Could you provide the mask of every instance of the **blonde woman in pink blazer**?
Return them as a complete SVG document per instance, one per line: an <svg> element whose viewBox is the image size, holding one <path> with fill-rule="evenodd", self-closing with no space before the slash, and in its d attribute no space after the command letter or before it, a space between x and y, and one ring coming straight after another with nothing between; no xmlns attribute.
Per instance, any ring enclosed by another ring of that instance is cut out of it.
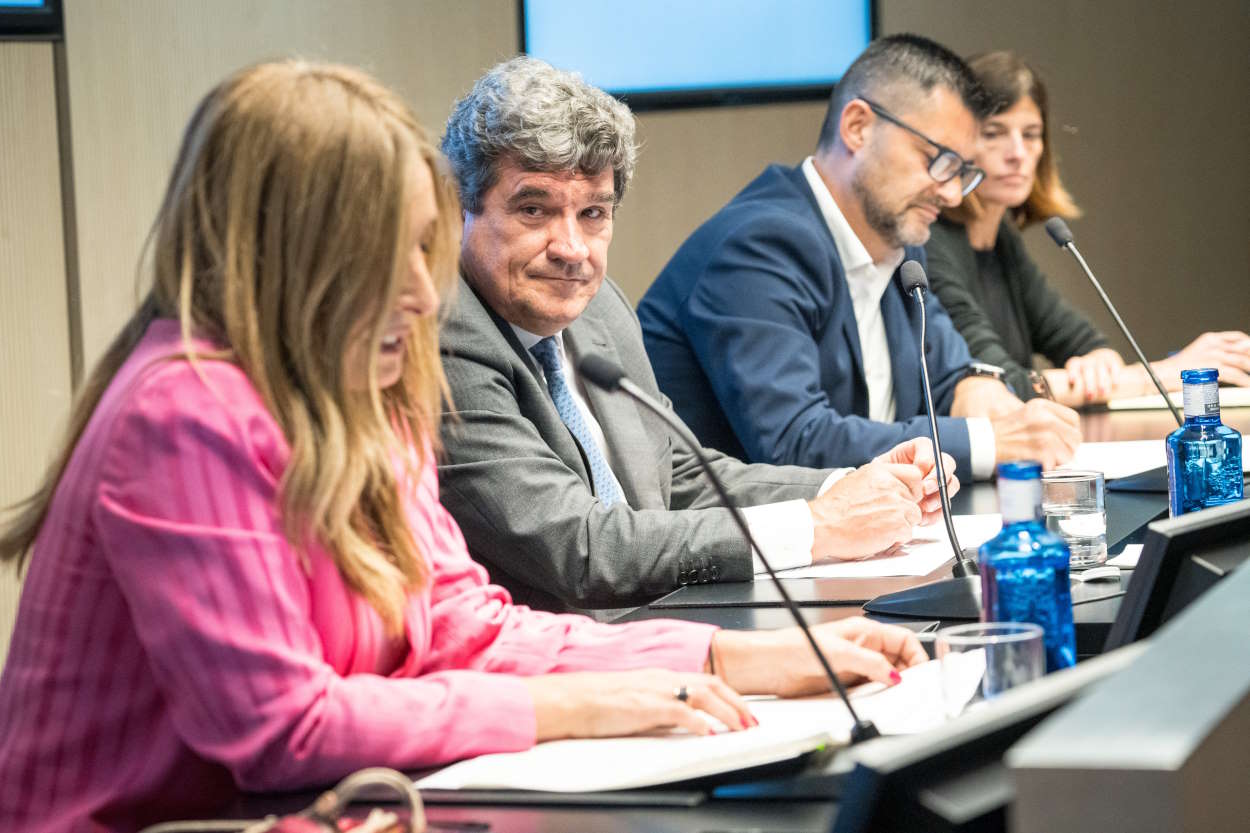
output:
<svg viewBox="0 0 1250 833"><path fill-rule="evenodd" d="M738 692L801 694L824 688L818 668L796 632L731 633L692 623L658 621L616 626L516 607L469 557L458 527L440 505L434 463L443 378L438 360L436 311L455 274L460 212L436 151L398 98L359 70L285 61L245 69L209 92L190 121L150 242L154 286L81 390L60 455L38 492L10 514L0 538L0 558L27 569L17 624L0 686L0 829L32 831L131 830L155 821L212 812L238 790L278 790L328 783L361 766L424 767L489 752L520 750L550 738L629 734L672 726L705 733L699 709L738 729L754 722ZM819 638L848 679L889 681L924 655L909 631L856 620L819 629Z"/></svg>

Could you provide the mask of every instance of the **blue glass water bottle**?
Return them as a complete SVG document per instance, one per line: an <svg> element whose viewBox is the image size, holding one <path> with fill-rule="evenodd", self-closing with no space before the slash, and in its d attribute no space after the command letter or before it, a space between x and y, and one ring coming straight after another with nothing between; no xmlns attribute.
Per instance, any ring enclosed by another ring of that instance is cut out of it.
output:
<svg viewBox="0 0 1250 833"><path fill-rule="evenodd" d="M1220 418L1217 369L1206 368L1182 371L1185 424L1169 435L1166 439L1170 514L1176 516L1243 499L1242 437L1236 430L1222 424Z"/></svg>
<svg viewBox="0 0 1250 833"><path fill-rule="evenodd" d="M998 469L998 494L1003 523L1002 531L979 549L982 586L982 621L1034 623L1043 627L1047 672L1075 665L1076 654L1069 574L1070 549L1063 540L1046 529L1043 523L1041 465L1034 461L1002 463Z"/></svg>

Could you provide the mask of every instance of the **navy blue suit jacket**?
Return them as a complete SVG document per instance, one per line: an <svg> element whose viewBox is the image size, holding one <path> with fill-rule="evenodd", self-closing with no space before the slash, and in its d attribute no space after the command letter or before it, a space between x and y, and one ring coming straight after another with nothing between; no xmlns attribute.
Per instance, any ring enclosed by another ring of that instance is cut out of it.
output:
<svg viewBox="0 0 1250 833"><path fill-rule="evenodd" d="M637 307L646 348L661 388L703 444L752 461L821 467L858 466L906 439L929 435L918 356L919 308L903 291L896 272L881 301L893 374L897 421L888 424L868 419L868 396L856 321L844 271L832 237L801 169L772 165L694 233L675 254ZM949 414L955 388L971 359L966 345L935 295L927 297L928 327L926 350L938 414ZM955 456L960 479L972 480L967 422L943 416L938 422L944 451ZM922 248L908 248L905 256L925 262Z"/></svg>

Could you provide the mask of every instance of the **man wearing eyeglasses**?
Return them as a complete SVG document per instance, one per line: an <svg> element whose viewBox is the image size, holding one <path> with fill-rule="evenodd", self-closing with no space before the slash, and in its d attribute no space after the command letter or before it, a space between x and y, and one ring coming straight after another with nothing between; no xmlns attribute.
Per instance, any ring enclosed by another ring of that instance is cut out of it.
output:
<svg viewBox="0 0 1250 833"><path fill-rule="evenodd" d="M931 223L978 185L984 173L971 164L979 123L991 105L963 61L944 47L915 35L877 39L848 69L833 93L815 154L796 167L770 166L684 243L647 292L638 309L648 353L663 392L704 444L753 461L822 467L860 465L906 438L929 434L918 355L919 308L903 291L897 269L907 258L922 261ZM1077 413L1042 398L1023 404L996 376L995 369L976 363L936 297L928 296L927 356L944 449L955 457L961 479L990 477L998 461L1031 458L1051 467L1070 459L1080 439Z"/></svg>

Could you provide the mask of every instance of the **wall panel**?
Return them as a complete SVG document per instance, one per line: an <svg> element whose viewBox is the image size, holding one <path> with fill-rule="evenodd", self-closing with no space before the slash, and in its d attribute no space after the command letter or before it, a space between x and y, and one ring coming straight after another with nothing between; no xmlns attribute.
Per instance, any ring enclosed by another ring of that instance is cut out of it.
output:
<svg viewBox="0 0 1250 833"><path fill-rule="evenodd" d="M136 305L138 256L160 200L181 133L198 99L231 71L257 61L294 55L361 65L403 94L432 133L438 137L452 102L484 68L515 52L517 22L514 4L510 0L342 2L338 0L212 0L128 0L124 4L71 0L66 3L66 35L84 315L83 330L86 364L89 368Z"/></svg>
<svg viewBox="0 0 1250 833"><path fill-rule="evenodd" d="M64 257L52 46L45 43L0 43L0 506L8 506L30 494L47 464L49 452L65 421L70 397L70 374ZM6 566L0 568L0 665L6 654L19 591L16 575Z"/></svg>

